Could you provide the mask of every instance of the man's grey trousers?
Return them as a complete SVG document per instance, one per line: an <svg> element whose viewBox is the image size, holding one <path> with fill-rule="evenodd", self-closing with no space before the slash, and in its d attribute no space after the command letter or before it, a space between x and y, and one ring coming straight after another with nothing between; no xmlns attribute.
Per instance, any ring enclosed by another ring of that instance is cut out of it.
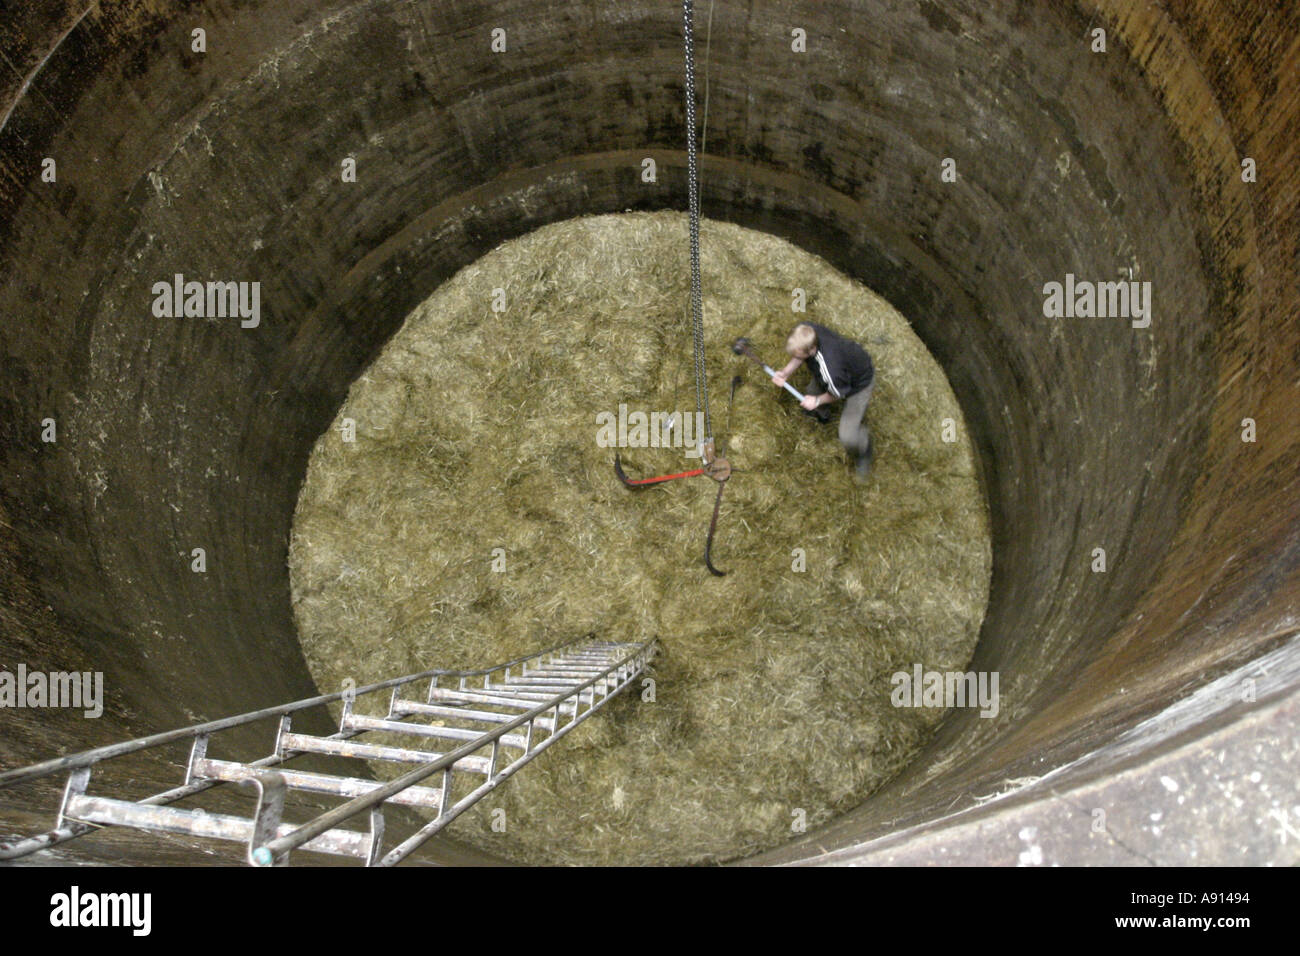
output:
<svg viewBox="0 0 1300 956"><path fill-rule="evenodd" d="M871 437L864 417L874 389L874 382L866 388L849 396L844 402L839 423L839 439L846 449L859 461L865 456L869 461L872 454Z"/></svg>

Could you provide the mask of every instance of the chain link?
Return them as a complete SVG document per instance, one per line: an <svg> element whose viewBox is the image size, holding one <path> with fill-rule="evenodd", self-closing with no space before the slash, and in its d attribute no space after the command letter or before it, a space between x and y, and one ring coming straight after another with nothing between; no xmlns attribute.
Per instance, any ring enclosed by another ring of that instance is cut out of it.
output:
<svg viewBox="0 0 1300 956"><path fill-rule="evenodd" d="M695 86L693 24L693 0L683 0L684 36L686 77L685 104L686 108L691 284L691 316L696 388L696 412L703 412L705 441L712 440L712 434L705 366L703 316L699 240L700 222L699 207L700 203L696 135Z"/></svg>

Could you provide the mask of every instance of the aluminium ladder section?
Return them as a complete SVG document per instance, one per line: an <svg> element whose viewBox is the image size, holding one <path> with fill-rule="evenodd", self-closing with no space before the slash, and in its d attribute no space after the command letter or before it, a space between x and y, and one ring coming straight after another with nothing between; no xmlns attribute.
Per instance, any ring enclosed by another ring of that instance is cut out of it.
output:
<svg viewBox="0 0 1300 956"><path fill-rule="evenodd" d="M642 673L657 649L654 640L638 644L581 640L482 671L430 671L101 748L0 774L0 788L65 771L69 774L54 830L0 846L0 861L18 858L109 825L151 832L172 833L247 843L249 861L255 865L286 865L292 850L355 857L370 865L394 865L624 689ZM184 785L135 802L88 794L92 770L102 761L183 740L192 741ZM226 729L279 717L274 752L248 763L213 758L209 752L214 737ZM416 765L414 769L385 784L348 775L281 769L283 764L305 754ZM226 783L244 784L256 790L257 810L250 818L167 805ZM433 812L433 819L385 853L383 807L387 803ZM345 802L300 825L282 820L286 792L291 790L347 798ZM331 702L343 703L339 731L325 738L292 731L293 714ZM356 713L355 701L391 689L387 714L380 718ZM369 734L415 736L410 747L359 740ZM457 774L483 780L459 798L452 790ZM340 828L339 823L365 815L367 831ZM442 753L422 748L444 740L453 748ZM409 693L428 678L427 694Z"/></svg>

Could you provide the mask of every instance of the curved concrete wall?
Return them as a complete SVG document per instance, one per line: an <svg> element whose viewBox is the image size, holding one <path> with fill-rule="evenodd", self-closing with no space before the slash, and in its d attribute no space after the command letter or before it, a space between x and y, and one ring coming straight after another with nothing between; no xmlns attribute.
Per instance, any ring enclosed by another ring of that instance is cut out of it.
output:
<svg viewBox="0 0 1300 956"><path fill-rule="evenodd" d="M285 547L308 452L355 377L417 302L457 269L506 238L574 214L684 206L680 12L675 2L230 2L199 10L167 1L20 11L0 29L0 50L14 67L0 93L0 309L4 359L0 445L5 650L32 668L105 670L110 712L92 726L56 714L9 724L3 757L13 762L312 694L290 615ZM906 314L947 370L977 441L995 524L993 593L974 667L1001 673L1003 709L994 721L956 712L916 764L854 813L765 859L799 859L934 821L1007 780L1042 773L1097 749L1198 684L1273 649L1296 630L1300 579L1296 325L1297 65L1300 11L1283 2L900 2L719 2L712 17L704 213L783 235L865 281ZM261 281L262 325L154 318L150 286L179 272L191 278ZM1041 286L1066 276L1151 281L1155 308L1148 330L1120 318L1045 320ZM659 160L659 184L640 182L642 157ZM340 182L339 162L356 157L359 183ZM193 547L207 549L209 573L189 571ZM489 51L492 28L507 29L507 53ZM39 441L44 418L58 420L58 443ZM696 12L702 71L708 2ZM1109 571L1090 573L1093 548L1106 548ZM1257 420L1259 442L1240 441L1242 418ZM791 52L791 28L807 30L808 52ZM1254 158L1260 181L1242 183L1240 160ZM1091 52L1093 28L1107 30L1108 52ZM207 53L190 51L193 28L206 30ZM940 180L943 158L956 159L957 183ZM57 183L40 179L45 156L57 160Z"/></svg>

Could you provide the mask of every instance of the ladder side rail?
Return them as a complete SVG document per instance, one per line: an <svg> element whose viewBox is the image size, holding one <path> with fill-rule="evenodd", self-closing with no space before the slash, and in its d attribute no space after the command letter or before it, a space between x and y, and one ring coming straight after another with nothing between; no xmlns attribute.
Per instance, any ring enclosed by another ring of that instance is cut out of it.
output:
<svg viewBox="0 0 1300 956"><path fill-rule="evenodd" d="M0 845L0 861L22 857L98 830L102 826L63 820L63 811L71 793L83 794L88 781L78 776L109 760L187 740L195 741L237 727L276 717L283 719L289 715L337 701L349 702L391 688L394 694L404 686L413 682L445 676L462 678L484 676L516 666L524 666L584 640L575 638L541 651L490 668L471 670L434 669L390 679L361 687L332 693L104 746L0 773L0 789L65 772L69 774L55 827L35 836ZM216 779L200 779L151 795L135 802L141 806L163 806L229 782ZM273 767L302 755L300 751L288 751L249 762L249 768L265 769ZM361 730L339 730L330 737L349 739L367 731Z"/></svg>
<svg viewBox="0 0 1300 956"><path fill-rule="evenodd" d="M412 770L370 793L352 799L300 826L291 834L279 837L265 845L271 856L277 858L356 815L440 771L445 771L444 780L449 777L451 765L485 747L494 744L512 731L555 709L572 696L579 695L604 679L604 675L633 660L647 659L654 642L650 641L638 646L625 657L611 662L605 672L550 698L509 722L487 730L479 738L445 754L438 760ZM557 739L563 730L557 726L549 739ZM573 727L580 719L575 711L575 717L566 727ZM588 714L596 708L589 707ZM613 695L606 695L602 702Z"/></svg>
<svg viewBox="0 0 1300 956"><path fill-rule="evenodd" d="M579 638L540 652L492 668L473 670L456 670L432 669L415 674L386 680L355 689L336 692L289 703L104 746L0 773L0 789L66 771L89 767L106 760L196 737L342 700L349 695L356 698L400 685L437 676L476 677L490 674L506 666L514 666L583 640Z"/></svg>

